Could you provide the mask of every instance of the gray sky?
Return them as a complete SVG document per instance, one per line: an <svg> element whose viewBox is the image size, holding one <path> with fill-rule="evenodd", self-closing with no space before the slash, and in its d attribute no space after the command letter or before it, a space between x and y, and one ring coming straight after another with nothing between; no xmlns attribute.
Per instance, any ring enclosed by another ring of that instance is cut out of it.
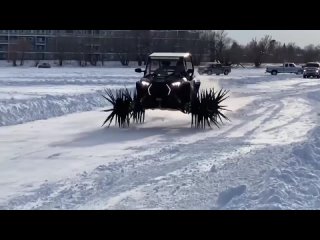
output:
<svg viewBox="0 0 320 240"><path fill-rule="evenodd" d="M293 42L300 47L304 47L309 44L320 45L320 30L225 30L228 32L228 36L235 40L241 44L245 44L255 38L259 39L267 34L272 36L274 39L283 43L288 43Z"/></svg>

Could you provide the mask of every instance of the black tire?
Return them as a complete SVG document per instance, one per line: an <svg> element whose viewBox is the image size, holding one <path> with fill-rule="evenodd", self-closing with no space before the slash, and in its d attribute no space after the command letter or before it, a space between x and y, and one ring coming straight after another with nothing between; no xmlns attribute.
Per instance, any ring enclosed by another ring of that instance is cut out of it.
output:
<svg viewBox="0 0 320 240"><path fill-rule="evenodd" d="M207 73L208 75L212 75L212 71L210 70L208 70Z"/></svg>
<svg viewBox="0 0 320 240"><path fill-rule="evenodd" d="M278 72L276 70L272 70L271 73L271 75L277 75Z"/></svg>
<svg viewBox="0 0 320 240"><path fill-rule="evenodd" d="M320 76L317 76L318 80L320 77Z"/></svg>
<svg viewBox="0 0 320 240"><path fill-rule="evenodd" d="M221 75L219 74L221 73L216 73L217 76Z"/></svg>
<svg viewBox="0 0 320 240"><path fill-rule="evenodd" d="M305 74L304 76L303 74L303 78L306 78Z"/></svg>
<svg viewBox="0 0 320 240"><path fill-rule="evenodd" d="M228 69L227 71L226 69L224 72L224 75L228 75L229 73Z"/></svg>

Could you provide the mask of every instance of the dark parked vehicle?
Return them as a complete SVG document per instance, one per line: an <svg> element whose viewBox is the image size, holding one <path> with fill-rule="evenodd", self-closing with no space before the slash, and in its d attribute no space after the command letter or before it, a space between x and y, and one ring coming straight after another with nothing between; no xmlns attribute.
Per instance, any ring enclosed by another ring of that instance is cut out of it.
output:
<svg viewBox="0 0 320 240"><path fill-rule="evenodd" d="M218 75L222 74L227 75L231 72L231 66L222 65L221 63L209 62L203 66L199 66L198 69L198 73L201 74L206 74L210 75L214 74Z"/></svg>
<svg viewBox="0 0 320 240"><path fill-rule="evenodd" d="M306 64L303 69L303 78L307 78L312 77L320 78L320 63L316 62L310 62Z"/></svg>
<svg viewBox="0 0 320 240"><path fill-rule="evenodd" d="M51 65L48 63L42 63L38 65L38 68L51 68Z"/></svg>

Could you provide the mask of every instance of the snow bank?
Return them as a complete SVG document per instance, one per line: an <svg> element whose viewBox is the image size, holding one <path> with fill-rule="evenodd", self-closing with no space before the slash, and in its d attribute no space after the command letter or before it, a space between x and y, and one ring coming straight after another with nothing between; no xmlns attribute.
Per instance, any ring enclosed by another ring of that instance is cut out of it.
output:
<svg viewBox="0 0 320 240"><path fill-rule="evenodd" d="M110 68L66 68L58 69L54 68L48 69L26 68L16 68L9 67L1 69L0 80L0 126L12 125L37 120L60 116L66 114L83 111L87 111L106 106L108 102L100 96L104 88L109 88L113 89L126 87L130 89L141 76L141 74L134 73L134 69Z"/></svg>
<svg viewBox="0 0 320 240"><path fill-rule="evenodd" d="M62 115L76 112L85 111L89 111L99 107L104 107L108 105L108 103L101 95L104 91L96 91L98 92L76 95L65 95L59 96L47 95L43 97L29 99L23 100L18 100L14 99L4 100L0 101L0 126L2 126L18 124L36 120L45 119L52 117L62 116Z"/></svg>

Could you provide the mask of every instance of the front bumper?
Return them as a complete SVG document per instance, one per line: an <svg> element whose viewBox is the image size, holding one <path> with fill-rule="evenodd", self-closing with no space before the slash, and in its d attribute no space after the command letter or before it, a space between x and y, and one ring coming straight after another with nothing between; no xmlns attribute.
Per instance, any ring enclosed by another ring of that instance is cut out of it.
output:
<svg viewBox="0 0 320 240"><path fill-rule="evenodd" d="M186 103L190 102L190 87L189 83L182 84L178 87L173 87L168 84L164 83L153 83L148 86L141 86L137 85L137 89L138 95L142 105L146 109L168 109L183 110Z"/></svg>
<svg viewBox="0 0 320 240"><path fill-rule="evenodd" d="M304 71L303 76L310 77L310 76L315 77L319 77L320 75L320 73L318 72L305 72Z"/></svg>

